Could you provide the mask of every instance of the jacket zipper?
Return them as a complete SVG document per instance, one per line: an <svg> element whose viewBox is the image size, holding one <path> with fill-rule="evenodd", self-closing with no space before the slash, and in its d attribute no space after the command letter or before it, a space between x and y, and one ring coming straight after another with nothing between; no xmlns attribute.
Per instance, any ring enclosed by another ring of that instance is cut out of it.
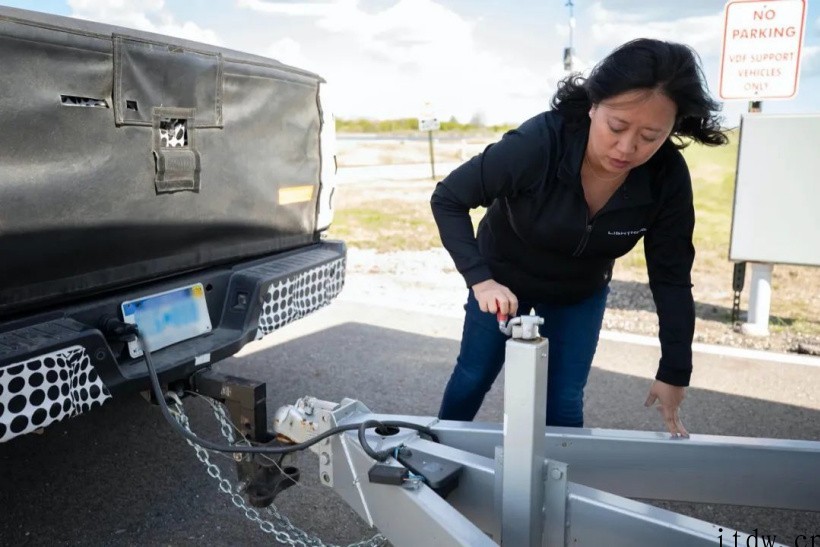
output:
<svg viewBox="0 0 820 547"><path fill-rule="evenodd" d="M593 228L594 220L590 220L588 210L585 214L585 230L580 242L578 246L571 256L578 257L582 253L585 248Z"/></svg>

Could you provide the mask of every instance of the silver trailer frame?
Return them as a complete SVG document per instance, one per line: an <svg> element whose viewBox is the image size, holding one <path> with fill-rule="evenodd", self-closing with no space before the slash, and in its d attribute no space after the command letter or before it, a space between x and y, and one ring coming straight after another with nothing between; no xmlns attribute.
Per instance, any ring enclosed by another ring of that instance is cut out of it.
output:
<svg viewBox="0 0 820 547"><path fill-rule="evenodd" d="M722 537L728 544L734 540L746 545L747 534L630 499L637 498L820 511L820 442L702 435L680 438L661 433L596 429L545 427L548 341L511 339L506 345L504 424L446 421L433 417L375 414L359 401L346 398L339 404L308 397L278 410L273 428L295 441L304 441L335 426L368 421L402 420L427 427L439 437L439 443L424 439L415 431L402 428L396 434L384 435L368 429L365 440L377 451L409 450L433 467L444 461L461 466L458 484L444 499L418 477L411 477L402 487L371 482L367 474L377 462L364 451L355 431L333 436L310 448L319 455L320 481L338 493L367 523L378 528L394 545L464 545L559 546L606 545L610 546L661 545L672 547L715 546ZM403 467L393 456L380 465Z"/></svg>

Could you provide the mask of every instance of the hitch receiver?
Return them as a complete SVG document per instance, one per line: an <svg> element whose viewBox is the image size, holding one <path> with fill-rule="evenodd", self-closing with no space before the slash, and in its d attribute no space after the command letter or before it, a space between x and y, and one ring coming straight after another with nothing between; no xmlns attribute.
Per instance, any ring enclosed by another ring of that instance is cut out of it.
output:
<svg viewBox="0 0 820 547"><path fill-rule="evenodd" d="M264 444L272 446L282 445L267 428L266 383L234 376L221 374L210 370L206 370L191 377L191 387L192 391L221 402L227 407L229 419L247 440L255 444ZM249 503L256 507L266 507L272 504L278 494L298 482L300 475L298 468L283 463L288 454L266 456L262 454L244 454L236 453L235 458L239 483Z"/></svg>

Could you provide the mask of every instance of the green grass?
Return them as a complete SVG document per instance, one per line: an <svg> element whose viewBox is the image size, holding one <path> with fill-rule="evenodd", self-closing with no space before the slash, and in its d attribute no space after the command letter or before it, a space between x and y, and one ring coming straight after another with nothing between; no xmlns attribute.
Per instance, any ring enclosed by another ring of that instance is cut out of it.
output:
<svg viewBox="0 0 820 547"><path fill-rule="evenodd" d="M691 146L684 150L684 156L690 166L692 178L696 217L696 225L694 237L696 248L703 253L720 254L724 261L727 257L731 224L737 154L737 140L733 133L729 144L721 147Z"/></svg>
<svg viewBox="0 0 820 547"><path fill-rule="evenodd" d="M694 144L682 150L691 174L696 217L696 225L694 235L694 244L697 251L695 270L699 268L712 268L727 261L730 238L731 222L737 152L736 132L731 132L730 142L727 146L711 147ZM619 266L627 268L646 268L643 245L642 240L633 250L620 260Z"/></svg>

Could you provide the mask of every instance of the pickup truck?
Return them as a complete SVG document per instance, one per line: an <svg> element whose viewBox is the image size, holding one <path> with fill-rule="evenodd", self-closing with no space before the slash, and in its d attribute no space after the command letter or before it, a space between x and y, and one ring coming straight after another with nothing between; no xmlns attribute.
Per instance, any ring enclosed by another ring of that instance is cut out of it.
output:
<svg viewBox="0 0 820 547"><path fill-rule="evenodd" d="M346 249L343 243L323 238L333 218L335 123L324 99L325 81L315 74L264 57L160 35L0 6L0 57L2 61L0 130L0 443L102 406L111 396L150 388L141 345L123 333L123 324L138 324L162 383L181 381L238 351L241 347L329 303L344 287Z"/></svg>

